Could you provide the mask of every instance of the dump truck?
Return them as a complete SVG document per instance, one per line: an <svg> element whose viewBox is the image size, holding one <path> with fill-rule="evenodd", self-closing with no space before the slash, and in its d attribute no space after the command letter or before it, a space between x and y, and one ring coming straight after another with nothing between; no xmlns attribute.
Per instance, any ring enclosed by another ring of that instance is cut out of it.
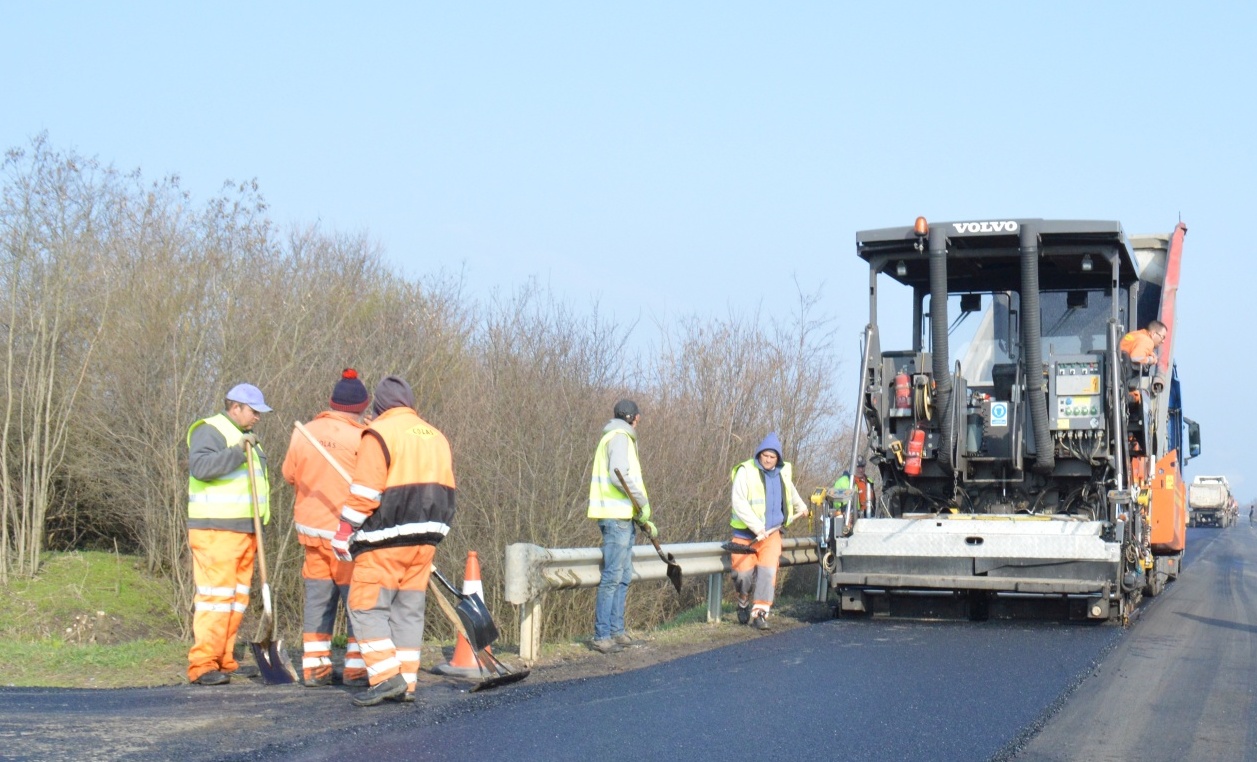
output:
<svg viewBox="0 0 1257 762"><path fill-rule="evenodd" d="M852 466L865 456L878 486L871 517L835 509L852 498L833 489L822 505L821 560L835 614L909 616L1060 616L1071 619L1127 621L1143 595L1157 595L1180 571L1188 515L1182 466L1200 451L1200 427L1183 417L1180 382L1173 357L1179 272L1186 226L1180 223L1170 233L1127 237L1118 222L1029 219L976 220L931 224L922 216L913 225L857 232L857 253L868 265L869 322L863 334ZM1118 349L1124 334L1156 318L1168 327L1154 363L1135 363ZM891 334L903 342L893 348L882 345ZM881 315L883 290L892 308Z"/></svg>
<svg viewBox="0 0 1257 762"><path fill-rule="evenodd" d="M1190 511L1189 526L1198 526L1227 527L1234 524L1238 510L1238 505L1231 492L1226 476L1215 476L1197 475L1188 488L1188 503Z"/></svg>

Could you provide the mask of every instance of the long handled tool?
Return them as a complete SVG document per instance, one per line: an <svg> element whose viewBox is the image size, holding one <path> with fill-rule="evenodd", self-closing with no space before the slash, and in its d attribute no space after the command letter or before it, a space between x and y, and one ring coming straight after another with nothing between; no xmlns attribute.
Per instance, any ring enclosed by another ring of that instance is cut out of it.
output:
<svg viewBox="0 0 1257 762"><path fill-rule="evenodd" d="M753 547L754 543L749 545L727 541L721 544L722 550L732 554L748 554L756 552ZM782 531L785 525L779 525L765 532L763 536L755 541L756 543L765 538L777 532ZM811 516L810 512L805 511L793 515L790 520L791 522L807 513L810 522Z"/></svg>
<svg viewBox="0 0 1257 762"><path fill-rule="evenodd" d="M511 671L487 649L497 638L499 634L481 598L476 594L466 595L458 591L434 567L431 574L436 580L460 600L456 607L450 602L435 584L429 584L428 591L437 601L439 607L457 632L467 640L476 656L477 664L483 674L488 673L470 691L475 692L518 682L529 676L530 670Z"/></svg>
<svg viewBox="0 0 1257 762"><path fill-rule="evenodd" d="M262 678L266 684L289 684L297 681L296 672L276 633L276 622L273 610L264 549L255 472L250 444L246 441L244 445L245 463L248 473L248 481L263 598L263 614L259 627L259 637L250 646Z"/></svg>
<svg viewBox="0 0 1257 762"><path fill-rule="evenodd" d="M682 570L672 554L664 552L656 538L650 534L648 529L645 533L654 547L660 558L667 566L667 576L678 593L681 593L682 581ZM634 510L634 521L642 525L639 519L641 509L631 491L624 476L617 467L614 471L625 493L629 498Z"/></svg>
<svg viewBox="0 0 1257 762"><path fill-rule="evenodd" d="M460 601L456 608L440 591L436 585L429 584L428 592L436 598L438 605L456 631L467 640L476 656L478 665L483 672L491 671L491 675L481 680L471 691L475 692L517 682L526 678L531 670L511 671L486 649L499 637L499 632L481 598L477 595L465 595L455 589L434 567L431 573ZM346 481L352 483L352 477L302 423L294 422L295 427ZM488 670L485 666L486 662L490 665Z"/></svg>

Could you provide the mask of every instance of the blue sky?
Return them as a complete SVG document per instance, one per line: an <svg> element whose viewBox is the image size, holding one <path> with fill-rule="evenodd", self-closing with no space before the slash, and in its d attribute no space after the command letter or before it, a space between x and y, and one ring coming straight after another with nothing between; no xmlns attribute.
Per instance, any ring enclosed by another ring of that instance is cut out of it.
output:
<svg viewBox="0 0 1257 762"><path fill-rule="evenodd" d="M852 348L841 374L852 387L858 335L867 318L865 269L854 253L855 230L910 224L918 214L935 221L1029 217L1120 220L1128 234L1170 231L1180 216L1187 224L1177 348L1187 412L1204 426L1205 452L1188 473L1225 473L1246 502L1257 496L1249 471L1244 388L1257 374L1241 307L1253 301L1250 230L1254 209L1254 9L1243 3L941 3L397 3L29 3L0 0L0 148L22 146L46 129L51 143L154 178L173 172L202 201L228 180L258 179L276 221L369 233L405 273L463 272L474 296L512 290L533 277L579 308L595 304L646 332L679 316L755 311L785 319L796 306L796 285L824 292L820 306Z"/></svg>

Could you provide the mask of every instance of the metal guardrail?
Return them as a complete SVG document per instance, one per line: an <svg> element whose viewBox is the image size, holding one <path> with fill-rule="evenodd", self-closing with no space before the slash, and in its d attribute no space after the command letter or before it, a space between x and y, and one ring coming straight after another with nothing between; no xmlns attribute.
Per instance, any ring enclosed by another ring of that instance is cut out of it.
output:
<svg viewBox="0 0 1257 762"><path fill-rule="evenodd" d="M527 663L534 663L540 655L542 604L548 591L596 587L600 582L602 555L601 548L549 549L526 543L515 543L506 548L505 589L507 601L520 607L520 658ZM723 595L723 575L731 571L731 555L721 548L721 541L662 545L663 552L673 554L685 578L707 575L707 622L719 622ZM650 545L637 545L632 550L633 582L666 580L666 565ZM819 563L819 555L816 538L784 538L780 567Z"/></svg>

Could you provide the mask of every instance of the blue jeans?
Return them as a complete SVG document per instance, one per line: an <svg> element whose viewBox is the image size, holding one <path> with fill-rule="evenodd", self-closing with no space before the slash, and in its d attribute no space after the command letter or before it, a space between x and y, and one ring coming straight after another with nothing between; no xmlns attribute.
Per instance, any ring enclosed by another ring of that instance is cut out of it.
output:
<svg viewBox="0 0 1257 762"><path fill-rule="evenodd" d="M625 633L624 616L627 592L632 576L632 549L635 538L635 524L630 520L600 519L598 523L602 534L603 567L597 592L596 603L595 640L603 640Z"/></svg>

